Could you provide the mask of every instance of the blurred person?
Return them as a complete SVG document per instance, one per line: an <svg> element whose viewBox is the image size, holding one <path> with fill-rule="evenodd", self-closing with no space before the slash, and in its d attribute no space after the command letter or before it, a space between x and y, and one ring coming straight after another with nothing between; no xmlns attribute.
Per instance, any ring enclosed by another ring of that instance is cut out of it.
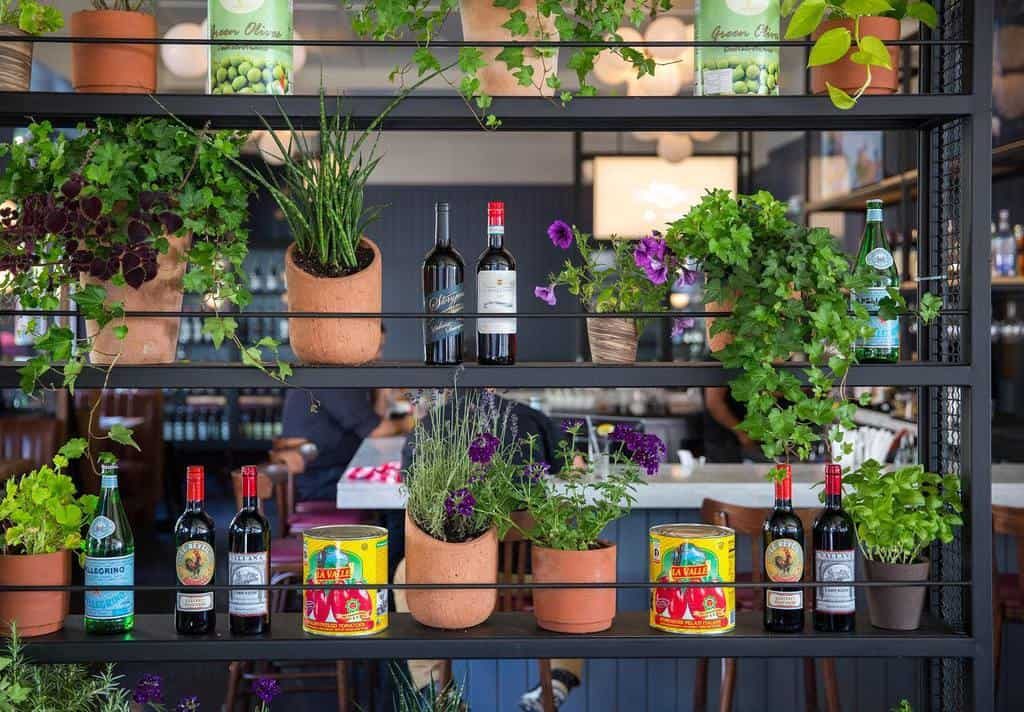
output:
<svg viewBox="0 0 1024 712"><path fill-rule="evenodd" d="M758 443L737 427L746 416L746 409L744 405L733 398L728 387L710 387L703 389L704 409L704 436L705 456L709 462L724 463L741 463L747 461L763 461L764 457Z"/></svg>

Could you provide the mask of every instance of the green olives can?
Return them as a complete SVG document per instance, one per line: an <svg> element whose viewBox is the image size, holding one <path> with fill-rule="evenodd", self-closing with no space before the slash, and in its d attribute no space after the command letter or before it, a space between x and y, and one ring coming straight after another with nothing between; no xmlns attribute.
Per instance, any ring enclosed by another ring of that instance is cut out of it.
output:
<svg viewBox="0 0 1024 712"><path fill-rule="evenodd" d="M218 40L293 41L293 9L291 0L208 0L208 12L210 39L209 56L208 93L219 95L234 94L293 94L292 46L276 45L217 44Z"/></svg>
<svg viewBox="0 0 1024 712"><path fill-rule="evenodd" d="M757 46L763 42L780 40L780 0L696 0L695 40L703 42L722 43L750 43L744 46L700 46L696 48L696 94L706 96L738 95L743 96L766 96L779 94L779 46Z"/></svg>

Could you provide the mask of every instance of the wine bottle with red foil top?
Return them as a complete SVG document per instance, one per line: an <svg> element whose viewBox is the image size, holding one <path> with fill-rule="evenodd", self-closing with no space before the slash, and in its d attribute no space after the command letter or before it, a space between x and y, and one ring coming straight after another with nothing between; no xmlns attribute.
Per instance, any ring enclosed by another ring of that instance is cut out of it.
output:
<svg viewBox="0 0 1024 712"><path fill-rule="evenodd" d="M230 524L228 534L229 544L228 569L229 583L233 586L264 586L269 584L270 550L270 524L259 510L257 494L257 469L253 466L243 466L242 471L243 505ZM230 629L233 634L251 635L267 632L270 626L268 591L260 588L246 589L231 589L229 596L229 617Z"/></svg>
<svg viewBox="0 0 1024 712"><path fill-rule="evenodd" d="M204 509L205 494L204 469L200 466L189 466L186 471L186 507L175 526L176 561L175 565L178 584L189 588L176 594L175 625L180 634L204 634L215 631L214 592L203 587L213 585L216 567L215 548L215 522Z"/></svg>
<svg viewBox="0 0 1024 712"><path fill-rule="evenodd" d="M853 582L855 578L856 538L855 527L851 517L842 507L842 470L839 464L828 464L825 470L825 508L815 521L813 528L813 536L816 582L840 583ZM855 625L855 590L853 586L843 585L831 585L815 588L814 629L823 632L852 632Z"/></svg>
<svg viewBox="0 0 1024 712"><path fill-rule="evenodd" d="M792 508L792 473L790 465L776 465L784 472L783 477L775 481L775 502L764 523L763 530L763 572L765 581L781 584L765 589L764 623L765 629L774 632L798 632L804 629L803 588L784 585L801 582L804 565L804 533L801 521Z"/></svg>
<svg viewBox="0 0 1024 712"><path fill-rule="evenodd" d="M488 247L479 257L477 265L477 311L483 314L513 314L517 311L516 262L513 256L504 246L505 210L503 202L489 202L488 207ZM515 363L517 322L515 318L494 316L489 318L479 318L477 322L477 341L478 363L488 365L511 365Z"/></svg>

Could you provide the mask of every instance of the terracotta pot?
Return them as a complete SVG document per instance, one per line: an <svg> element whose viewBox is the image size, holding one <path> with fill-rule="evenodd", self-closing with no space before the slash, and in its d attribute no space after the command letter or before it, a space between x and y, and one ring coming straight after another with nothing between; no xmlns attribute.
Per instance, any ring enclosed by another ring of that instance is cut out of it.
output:
<svg viewBox="0 0 1024 712"><path fill-rule="evenodd" d="M608 629L612 624L616 610L616 590L612 588L604 589L593 588L589 589L534 589L533 594L535 615L539 626L547 630L565 633L593 633ZM602 541L599 548L586 551L565 551L536 546L532 546L532 561L533 581L540 583L584 582L589 583L614 583L616 579L616 548L614 544Z"/></svg>
<svg viewBox="0 0 1024 712"><path fill-rule="evenodd" d="M420 529L406 512L405 527L406 582L421 584L466 583L497 583L498 543L496 530L492 528L475 539L458 543L441 542ZM415 620L429 627L445 629L464 629L483 623L496 609L497 589L423 589L406 591L409 611Z"/></svg>
<svg viewBox="0 0 1024 712"><path fill-rule="evenodd" d="M711 329L716 320L716 317L706 317L705 321L706 337L708 341L710 351L713 353L721 350L726 346L732 343L734 337L732 333L728 332L720 332L712 336ZM734 305L730 303L708 302L705 305L706 311L715 312L726 312L731 311Z"/></svg>
<svg viewBox="0 0 1024 712"><path fill-rule="evenodd" d="M373 260L366 268L352 275L334 278L322 278L308 273L294 262L295 244L291 245L286 252L285 264L289 310L297 312L348 312L365 313L380 312L382 304L382 258L379 248L364 236L361 243L373 250ZM379 318L348 319L344 318L329 319L289 318L290 344L297 357L306 363L356 365L371 361L377 357L382 341L381 322Z"/></svg>
<svg viewBox="0 0 1024 712"><path fill-rule="evenodd" d="M867 588L870 621L874 627L892 630L916 630L920 624L926 590L925 586ZM914 582L927 581L930 562L926 559L918 563L910 564L888 564L864 559L868 581L903 581Z"/></svg>
<svg viewBox="0 0 1024 712"><path fill-rule="evenodd" d="M866 79L866 66L852 62L848 57L857 50L854 42L852 47L846 57L836 62L811 69L811 91L817 95L823 95L828 93L826 82L853 94L861 87ZM892 69L876 66L871 67L872 82L864 94L891 94L897 91L899 84L900 50L895 47L888 47ZM900 22L894 18L878 17L864 17L860 19L860 37L869 35L877 37L884 42L900 40ZM831 20L822 23L811 38L815 40L828 30L838 27L845 27L854 32L854 20Z"/></svg>
<svg viewBox="0 0 1024 712"><path fill-rule="evenodd" d="M638 334L635 320L626 318L587 318L587 329L591 355L593 363L633 363L636 359L638 344Z"/></svg>
<svg viewBox="0 0 1024 712"><path fill-rule="evenodd" d="M502 49L483 47L481 49L485 66L477 72L482 91L493 96L553 96L554 90L546 84L546 79L557 72L558 50L554 48L554 55L545 59L530 48L524 48L524 62L534 69L532 85L523 87L503 62L496 58ZM501 26L510 19L511 10L494 6L493 0L459 0L460 12L464 41L523 41L528 38L513 38L510 32ZM558 39L553 17L538 19L537 6L539 0L522 0L517 8L526 13L531 30L530 37L539 23L554 41Z"/></svg>
<svg viewBox="0 0 1024 712"><path fill-rule="evenodd" d="M60 630L69 611L69 591L32 591L28 592L0 592L0 634L9 635L11 621L16 622L18 634L25 637L40 636ZM0 555L0 585L69 585L71 581L70 553L67 549L53 553L34 555Z"/></svg>
<svg viewBox="0 0 1024 712"><path fill-rule="evenodd" d="M117 44L73 44L72 49L72 83L75 91L97 93L154 93L157 85L157 45ZM86 10L71 14L70 31L73 36L112 38L154 38L158 36L155 16L145 12L110 10Z"/></svg>
<svg viewBox="0 0 1024 712"><path fill-rule="evenodd" d="M115 361L123 365L173 363L176 359L180 317L129 317L111 322L101 330L95 321L87 320L87 333L93 340L90 361L94 364L110 364ZM82 274L81 283L98 285L107 289L107 302L123 302L125 311L181 311L183 297L183 279L186 269L184 255L191 245L191 235L178 237L168 236L169 248L166 254L159 255L157 276L137 289L127 286L120 287ZM124 341L116 338L114 328L120 325L128 326L128 332Z"/></svg>
<svg viewBox="0 0 1024 712"><path fill-rule="evenodd" d="M29 91L30 87L33 46L31 41L19 42L6 42L0 42L0 91L13 91L22 92ZM21 36L29 39L29 34L16 27L9 25L0 24L0 36Z"/></svg>

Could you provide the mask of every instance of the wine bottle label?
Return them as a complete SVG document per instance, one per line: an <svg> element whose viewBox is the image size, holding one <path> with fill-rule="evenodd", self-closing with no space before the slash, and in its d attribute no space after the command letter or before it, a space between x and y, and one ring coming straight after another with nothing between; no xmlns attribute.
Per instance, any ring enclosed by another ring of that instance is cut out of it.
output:
<svg viewBox="0 0 1024 712"><path fill-rule="evenodd" d="M88 536L96 541L100 541L110 536L117 529L115 524L110 518L100 515L93 519L89 527Z"/></svg>
<svg viewBox="0 0 1024 712"><path fill-rule="evenodd" d="M818 549L815 553L815 580L819 582L852 582L855 577L855 550L822 551ZM855 594L853 586L829 586L816 588L815 609L824 613L853 613L855 609Z"/></svg>
<svg viewBox="0 0 1024 712"><path fill-rule="evenodd" d="M213 610L214 606L214 596L213 592L207 592L203 593L178 593L176 603L177 610L181 612L204 612Z"/></svg>
<svg viewBox="0 0 1024 712"><path fill-rule="evenodd" d="M254 585L258 586L267 585L269 578L269 560L267 552L239 553L231 552L229 556L229 583L234 586ZM235 615L249 616L262 615L268 613L267 598L267 591L262 589L250 590L233 590L229 593L229 613Z"/></svg>
<svg viewBox="0 0 1024 712"><path fill-rule="evenodd" d="M804 559L803 547L795 539L779 538L771 542L766 548L764 557L765 563L765 570L769 580L773 582L783 582L788 583L800 581L803 575Z"/></svg>
<svg viewBox="0 0 1024 712"><path fill-rule="evenodd" d="M85 586L105 586L134 585L134 553L118 557L85 557ZM116 591L87 591L85 593L85 617L97 620L122 618L134 614L134 592L130 590Z"/></svg>
<svg viewBox="0 0 1024 712"><path fill-rule="evenodd" d="M179 583L183 585L196 586L206 585L212 580L215 569L215 555L213 547L207 542L199 540L191 540L184 543L178 547L176 555L176 572Z"/></svg>
<svg viewBox="0 0 1024 712"><path fill-rule="evenodd" d="M798 610L803 608L803 591L779 591L768 589L766 596L766 604L768 608L783 610Z"/></svg>
<svg viewBox="0 0 1024 712"><path fill-rule="evenodd" d="M464 285L460 283L430 293L424 296L425 310L429 313L439 313L446 314L463 312L464 296ZM427 332L426 337L428 342L438 342L463 333L463 323L461 319L429 319L427 323Z"/></svg>
<svg viewBox="0 0 1024 712"><path fill-rule="evenodd" d="M888 288L873 287L857 291L853 294L853 298L866 309L870 317L870 323L872 330L872 335L865 339L858 340L857 345L863 347L887 349L898 348L899 344L899 318L889 319L884 319L879 316L880 302L888 296Z"/></svg>
<svg viewBox="0 0 1024 712"><path fill-rule="evenodd" d="M500 314L515 313L517 307L516 284L516 270L486 270L478 273L477 299L479 312L486 314ZM516 318L493 319L483 318L478 320L478 334L516 334L517 322Z"/></svg>

